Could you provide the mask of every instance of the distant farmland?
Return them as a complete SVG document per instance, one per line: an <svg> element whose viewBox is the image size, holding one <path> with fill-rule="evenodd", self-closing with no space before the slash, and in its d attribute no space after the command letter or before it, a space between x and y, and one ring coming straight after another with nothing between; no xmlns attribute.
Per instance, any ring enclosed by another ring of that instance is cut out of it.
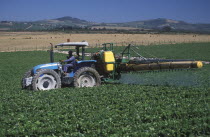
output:
<svg viewBox="0 0 210 137"><path fill-rule="evenodd" d="M82 41L84 40L89 42L90 46L95 46L99 45L103 43L110 42L117 43L119 46L124 45L131 43L140 45L169 44L181 43L204 42L209 42L210 40L210 35L187 34L182 34L178 35L172 34L75 34L59 33L37 32L1 32L0 35L0 51L7 51L24 50L28 50L45 49L49 48L50 44L51 43L55 44L65 42L69 39L72 41Z"/></svg>

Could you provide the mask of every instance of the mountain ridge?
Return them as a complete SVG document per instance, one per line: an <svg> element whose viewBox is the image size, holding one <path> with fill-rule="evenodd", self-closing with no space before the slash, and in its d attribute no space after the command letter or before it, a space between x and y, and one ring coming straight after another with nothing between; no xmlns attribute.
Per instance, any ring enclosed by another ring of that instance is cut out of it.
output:
<svg viewBox="0 0 210 137"><path fill-rule="evenodd" d="M149 29L160 30L166 27L170 28L170 30L176 31L180 30L196 32L210 32L210 24L199 23L199 24L188 23L184 21L180 21L171 19L161 18L145 20L134 21L119 23L104 23L92 22L85 20L68 16L52 19L40 20L31 22L27 22L3 21L0 22L0 29L3 28L10 30L14 30L15 28L19 27L19 30L26 30L29 26L31 27L27 30L51 30L55 29L72 27L81 28L90 28L94 26L100 26L112 28L113 26L116 30L116 26L120 28L125 27L133 29Z"/></svg>

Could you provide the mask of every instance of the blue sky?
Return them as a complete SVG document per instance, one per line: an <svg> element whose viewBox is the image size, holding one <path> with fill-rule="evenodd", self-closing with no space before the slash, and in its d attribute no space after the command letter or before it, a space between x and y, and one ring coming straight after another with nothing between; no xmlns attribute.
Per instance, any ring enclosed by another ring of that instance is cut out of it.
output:
<svg viewBox="0 0 210 137"><path fill-rule="evenodd" d="M51 19L65 16L69 16L96 22L123 22L143 20L159 18L165 18L184 21L192 23L210 23L210 0L0 0L0 20L25 21L33 21L45 19Z"/></svg>

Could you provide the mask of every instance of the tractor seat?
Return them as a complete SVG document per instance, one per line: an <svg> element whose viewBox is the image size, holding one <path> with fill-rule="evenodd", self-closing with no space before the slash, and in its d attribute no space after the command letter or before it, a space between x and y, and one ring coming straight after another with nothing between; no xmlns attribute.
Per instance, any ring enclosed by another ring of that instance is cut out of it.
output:
<svg viewBox="0 0 210 137"><path fill-rule="evenodd" d="M72 72L74 68L73 67L69 67L67 70L67 74L68 73Z"/></svg>
<svg viewBox="0 0 210 137"><path fill-rule="evenodd" d="M73 67L68 67L67 72L68 73L72 72L73 70L77 65L77 61L76 61Z"/></svg>

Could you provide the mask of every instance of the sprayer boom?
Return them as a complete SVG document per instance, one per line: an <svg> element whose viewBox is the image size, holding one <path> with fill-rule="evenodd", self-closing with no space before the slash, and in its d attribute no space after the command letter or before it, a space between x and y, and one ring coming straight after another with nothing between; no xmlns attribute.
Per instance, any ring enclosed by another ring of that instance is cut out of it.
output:
<svg viewBox="0 0 210 137"><path fill-rule="evenodd" d="M121 73L125 72L136 71L143 71L164 70L169 69L167 70L174 69L184 69L197 68L201 68L204 64L200 61L191 60L187 59L169 59L151 58L147 58L143 56L138 52L137 52L139 48L130 44L122 51L121 56L115 56L113 48L113 43L106 43L104 44L103 45L103 49L93 55L93 59L98 61L97 62L96 67L99 73L100 74L104 76L105 81L111 81L119 79L121 75ZM131 52L135 54L135 55L131 54Z"/></svg>
<svg viewBox="0 0 210 137"><path fill-rule="evenodd" d="M177 61L173 62L160 62L154 63L138 64L133 64L131 63L123 64L120 66L120 70L123 71L135 71L150 70L154 70L171 69L179 69L196 68L201 68L203 65L204 64L200 61Z"/></svg>

